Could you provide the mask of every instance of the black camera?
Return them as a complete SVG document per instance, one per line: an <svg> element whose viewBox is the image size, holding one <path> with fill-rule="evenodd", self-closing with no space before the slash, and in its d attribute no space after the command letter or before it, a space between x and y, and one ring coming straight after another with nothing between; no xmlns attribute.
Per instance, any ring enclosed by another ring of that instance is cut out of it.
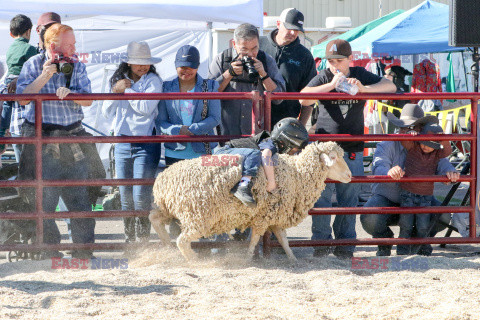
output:
<svg viewBox="0 0 480 320"><path fill-rule="evenodd" d="M254 80L258 79L259 75L258 71L255 69L254 64L254 60L248 56L243 56L241 59L241 61L243 65L244 70L248 73L248 76L250 80Z"/></svg>
<svg viewBox="0 0 480 320"><path fill-rule="evenodd" d="M66 75L67 76L71 76L73 73L74 67L74 63L75 61L71 58L63 56L63 54L55 54L55 58L52 62L53 65L54 63L57 67L57 71L62 73Z"/></svg>

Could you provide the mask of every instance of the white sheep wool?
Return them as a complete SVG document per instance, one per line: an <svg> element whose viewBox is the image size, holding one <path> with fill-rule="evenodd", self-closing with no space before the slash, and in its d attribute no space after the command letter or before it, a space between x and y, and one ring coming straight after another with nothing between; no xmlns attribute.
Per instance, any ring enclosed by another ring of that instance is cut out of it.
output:
<svg viewBox="0 0 480 320"><path fill-rule="evenodd" d="M297 225L305 218L325 187L324 181L328 177L333 179L350 181L351 173L343 158L343 151L335 142L315 143L308 145L300 154L292 156L281 154L275 170L277 189L270 193L266 191L266 179L263 169L259 170L258 175L254 180L252 191L257 203L257 208L248 208L230 193L231 188L241 179L241 166L234 161L225 158L215 159L202 157L178 162L168 168L157 177L153 188L154 200L156 207L150 214L150 219L154 228L164 243L170 241L164 226L176 217L181 222L182 232L177 240L177 244L185 257L190 258L193 253L189 247L191 242L203 237L229 232L234 228L245 229L252 226L252 242L258 242L258 238L270 229L276 233ZM294 259L293 254L286 253ZM223 156L231 157L231 155L218 155Z"/></svg>

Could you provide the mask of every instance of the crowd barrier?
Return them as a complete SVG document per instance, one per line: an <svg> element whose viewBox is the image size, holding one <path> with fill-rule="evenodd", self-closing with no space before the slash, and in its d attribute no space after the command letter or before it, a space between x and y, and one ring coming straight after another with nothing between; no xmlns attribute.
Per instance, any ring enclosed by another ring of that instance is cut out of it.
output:
<svg viewBox="0 0 480 320"><path fill-rule="evenodd" d="M43 219L58 218L93 218L139 216L148 216L148 211L105 211L67 212L44 212L42 204L43 187L64 186L80 186L143 185L153 184L154 179L106 179L84 180L42 180L42 168L41 145L51 143L96 143L197 142L226 141L242 136L152 136L118 137L41 137L41 118L42 101L59 99L53 94L31 94L27 95L0 95L0 101L25 100L35 101L35 137L0 138L0 143L32 144L36 145L36 179L29 181L0 181L0 187L31 187L36 189L36 211L27 213L19 212L0 212L0 219L36 219L36 242L32 244L8 244L0 245L0 251L27 251L84 249L93 250L122 250L126 243L109 243L77 244L70 243L52 244L43 244ZM480 243L480 238L475 237L476 232L475 223L477 162L477 107L480 93L417 93L415 94L358 94L354 99L395 100L441 99L471 99L471 134L426 135L418 136L390 134L382 135L310 135L311 141L373 141L432 140L469 141L471 145L471 173L460 177L459 182L470 182L471 189L469 206L457 206L418 208L399 208L393 207L371 208L332 208L312 209L308 214L390 214L451 213L468 212L470 216L470 237L463 238L383 239L357 239L289 241L291 247L344 245L413 244ZM64 100L120 100L135 99L158 100L197 99L218 99L222 100L245 99L252 100L252 134L261 129L269 130L271 126L270 110L272 100L318 99L323 100L351 100L353 96L337 93L309 94L291 93L265 93L262 97L257 91L241 93L145 93L123 94L70 94ZM369 183L374 182L391 183L396 182L388 176L353 177L352 183ZM430 181L441 182L448 182L448 178L441 176L416 176L401 178L406 182ZM271 248L280 245L271 241L269 236L263 236L264 252L267 256ZM203 242L193 246L219 246L223 244Z"/></svg>

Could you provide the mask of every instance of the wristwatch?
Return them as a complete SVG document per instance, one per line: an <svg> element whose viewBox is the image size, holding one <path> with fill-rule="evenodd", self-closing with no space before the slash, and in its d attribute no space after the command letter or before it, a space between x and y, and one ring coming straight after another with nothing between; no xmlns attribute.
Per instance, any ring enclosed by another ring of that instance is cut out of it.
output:
<svg viewBox="0 0 480 320"><path fill-rule="evenodd" d="M265 80L269 78L270 76L269 77L268 72L265 76L260 78L260 80L264 81Z"/></svg>

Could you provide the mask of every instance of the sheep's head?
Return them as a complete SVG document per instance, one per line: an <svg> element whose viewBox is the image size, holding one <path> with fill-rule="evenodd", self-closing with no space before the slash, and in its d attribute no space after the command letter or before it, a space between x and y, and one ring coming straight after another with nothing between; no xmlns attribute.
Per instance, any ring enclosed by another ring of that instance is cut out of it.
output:
<svg viewBox="0 0 480 320"><path fill-rule="evenodd" d="M320 158L319 160L324 164L327 169L327 178L345 183L350 183L352 176L351 172L346 163L343 157L344 153L343 149L334 142L315 142L308 145L305 149L301 154L310 158L315 157Z"/></svg>

